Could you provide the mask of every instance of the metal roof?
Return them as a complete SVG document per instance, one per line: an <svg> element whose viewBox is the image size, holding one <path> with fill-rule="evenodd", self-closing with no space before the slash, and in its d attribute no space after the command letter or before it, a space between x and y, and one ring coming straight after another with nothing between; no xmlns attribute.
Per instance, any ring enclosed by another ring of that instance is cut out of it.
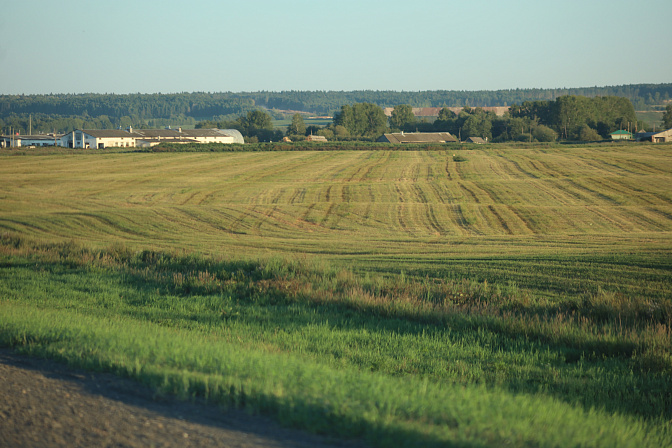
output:
<svg viewBox="0 0 672 448"><path fill-rule="evenodd" d="M390 143L435 143L458 142L450 133L444 132L438 133L399 133L383 134L385 135L377 140L380 142L386 141Z"/></svg>
<svg viewBox="0 0 672 448"><path fill-rule="evenodd" d="M43 134L38 134L36 135L4 135L0 136L0 137L17 140L32 140L39 141L37 140L53 141L62 137L62 134L53 135Z"/></svg>
<svg viewBox="0 0 672 448"><path fill-rule="evenodd" d="M474 143L483 144L487 143L487 141L481 137L470 137L466 139L467 142Z"/></svg>
<svg viewBox="0 0 672 448"><path fill-rule="evenodd" d="M142 137L138 134L133 132L133 133L123 130L113 129L111 130L82 130L80 131L92 137L99 138L135 138Z"/></svg>

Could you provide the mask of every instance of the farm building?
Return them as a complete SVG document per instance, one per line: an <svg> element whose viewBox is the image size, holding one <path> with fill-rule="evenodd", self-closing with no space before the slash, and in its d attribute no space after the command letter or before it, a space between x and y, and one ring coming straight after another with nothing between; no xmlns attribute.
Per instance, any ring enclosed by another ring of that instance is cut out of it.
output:
<svg viewBox="0 0 672 448"><path fill-rule="evenodd" d="M40 134L38 135L4 135L0 137L0 147L30 147L53 146L58 146L61 138L61 134Z"/></svg>
<svg viewBox="0 0 672 448"><path fill-rule="evenodd" d="M135 140L139 135L123 130L76 130L63 136L60 141L60 146L72 148L77 148L90 149L95 148L102 149L108 147L136 147Z"/></svg>
<svg viewBox="0 0 672 448"><path fill-rule="evenodd" d="M171 129L150 129L134 130L130 128L126 130L77 130L63 136L60 140L59 145L64 147L88 149L92 148L103 149L109 147L152 147L162 142L179 143L243 143L243 138L239 131L232 129L223 130L217 129L197 129L193 130Z"/></svg>
<svg viewBox="0 0 672 448"><path fill-rule="evenodd" d="M378 139L377 142L389 143L393 143L397 144L402 143L447 143L458 142L451 134L446 132L432 133L406 133L402 132L400 133L395 133L385 134Z"/></svg>
<svg viewBox="0 0 672 448"><path fill-rule="evenodd" d="M653 135L651 141L655 143L672 142L672 129L669 129L664 131L657 133Z"/></svg>
<svg viewBox="0 0 672 448"><path fill-rule="evenodd" d="M633 134L627 131L623 130L617 130L619 131L612 132L610 135L613 141L614 140L630 140L633 138Z"/></svg>
<svg viewBox="0 0 672 448"><path fill-rule="evenodd" d="M238 131L234 129L221 130L219 129L203 129L185 130L179 129L169 129L135 130L134 133L141 135L137 140L137 146L142 147L149 147L154 146L162 142L179 143L223 143L227 144L238 143L244 143L242 134Z"/></svg>
<svg viewBox="0 0 672 448"><path fill-rule="evenodd" d="M466 144L467 143L484 144L487 143L487 140L480 137L470 137L465 140Z"/></svg>
<svg viewBox="0 0 672 448"><path fill-rule="evenodd" d="M327 142L327 141L326 137L319 135L310 135L306 137L306 141L309 142Z"/></svg>
<svg viewBox="0 0 672 448"><path fill-rule="evenodd" d="M653 132L640 133L636 134L636 139L639 141L649 141L655 143L659 143L672 142L672 128L667 130L663 131L657 133Z"/></svg>

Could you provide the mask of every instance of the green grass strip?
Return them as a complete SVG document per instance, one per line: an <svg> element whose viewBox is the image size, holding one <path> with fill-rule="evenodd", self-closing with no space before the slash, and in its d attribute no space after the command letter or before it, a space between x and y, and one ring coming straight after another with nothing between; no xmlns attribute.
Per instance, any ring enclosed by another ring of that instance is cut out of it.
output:
<svg viewBox="0 0 672 448"><path fill-rule="evenodd" d="M176 395L185 399L201 397L210 402L247 409L251 412L273 416L284 424L320 433L349 438L362 438L374 446L504 446L659 447L672 445L672 435L668 426L646 422L640 419L579 408L552 398L510 393L474 385L466 386L438 384L416 377L400 378L348 368L335 369L290 355L271 354L255 350L246 350L224 341L215 334L208 336L117 316L104 319L69 310L46 310L14 302L0 301L0 345L14 347L26 354L56 358L74 367L110 372L136 379L159 393Z"/></svg>

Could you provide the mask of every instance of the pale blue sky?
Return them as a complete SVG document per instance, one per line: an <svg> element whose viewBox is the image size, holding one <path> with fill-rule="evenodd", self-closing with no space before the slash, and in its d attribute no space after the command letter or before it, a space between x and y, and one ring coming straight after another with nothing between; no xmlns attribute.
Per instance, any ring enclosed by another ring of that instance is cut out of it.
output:
<svg viewBox="0 0 672 448"><path fill-rule="evenodd" d="M86 0L0 0L3 22L0 28L0 94L69 93L121 93L313 90L491 90L521 88L553 88L672 82L672 0L564 0L560 1L526 0L401 1L397 0L244 0L230 1L118 0L106 2Z"/></svg>

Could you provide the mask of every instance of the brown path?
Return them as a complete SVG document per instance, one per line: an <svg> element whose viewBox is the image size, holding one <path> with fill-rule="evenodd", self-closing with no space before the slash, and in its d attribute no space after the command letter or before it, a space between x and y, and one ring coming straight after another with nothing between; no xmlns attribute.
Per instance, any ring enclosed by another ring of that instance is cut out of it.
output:
<svg viewBox="0 0 672 448"><path fill-rule="evenodd" d="M325 448L363 446L358 444L337 441L282 428L268 419L249 415L240 411L223 411L214 406L181 402L173 399L154 400L150 391L135 382L108 374L100 374L73 370L56 362L16 355L10 350L0 349L0 447L224 447L249 448L258 447Z"/></svg>

